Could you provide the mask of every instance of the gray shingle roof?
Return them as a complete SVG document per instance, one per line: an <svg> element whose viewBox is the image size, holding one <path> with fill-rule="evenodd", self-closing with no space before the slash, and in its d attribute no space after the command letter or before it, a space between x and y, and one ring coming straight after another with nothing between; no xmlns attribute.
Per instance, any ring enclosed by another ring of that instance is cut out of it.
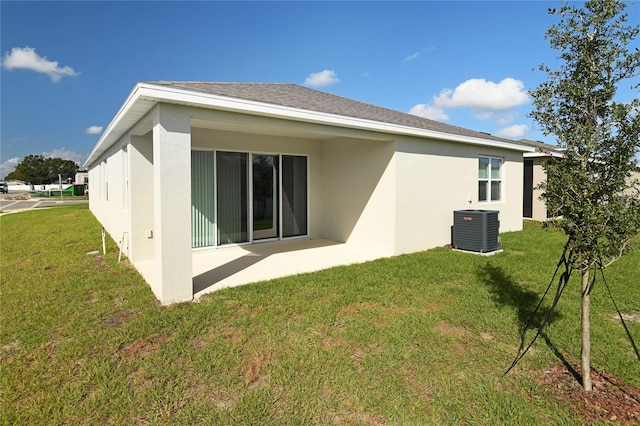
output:
<svg viewBox="0 0 640 426"><path fill-rule="evenodd" d="M534 141L526 139L520 139L518 142L521 144L535 148L539 151L562 152L563 150L559 147L555 145L551 145L540 141Z"/></svg>
<svg viewBox="0 0 640 426"><path fill-rule="evenodd" d="M293 84L283 83L245 83L174 81L150 81L149 84L229 97L261 102L300 109L406 126L450 134L479 138L522 145L517 141L501 138L485 133L447 124L405 113L361 102Z"/></svg>

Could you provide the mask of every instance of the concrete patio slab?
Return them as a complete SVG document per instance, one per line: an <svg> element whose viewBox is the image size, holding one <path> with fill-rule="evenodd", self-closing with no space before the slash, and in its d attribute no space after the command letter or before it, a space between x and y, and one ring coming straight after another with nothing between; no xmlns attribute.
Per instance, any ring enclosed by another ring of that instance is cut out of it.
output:
<svg viewBox="0 0 640 426"><path fill-rule="evenodd" d="M194 298L227 287L232 287L250 283L303 273L312 272L336 266L360 263L384 257L386 253L361 247L323 239L296 239L290 240L194 251L193 256L193 286Z"/></svg>

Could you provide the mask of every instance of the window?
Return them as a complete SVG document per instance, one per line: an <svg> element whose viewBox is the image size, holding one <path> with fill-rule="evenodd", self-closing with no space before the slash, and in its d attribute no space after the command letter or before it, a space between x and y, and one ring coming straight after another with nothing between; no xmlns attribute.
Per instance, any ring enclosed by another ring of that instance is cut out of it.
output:
<svg viewBox="0 0 640 426"><path fill-rule="evenodd" d="M501 158L489 157L479 157L478 180L478 201L483 202L490 202L501 201L502 197L502 165L503 161Z"/></svg>
<svg viewBox="0 0 640 426"><path fill-rule="evenodd" d="M109 201L109 193L108 188L109 184L108 181L108 177L107 160L105 159L102 164L102 174L104 185L104 192L103 196L105 201Z"/></svg>
<svg viewBox="0 0 640 426"><path fill-rule="evenodd" d="M123 187L123 209L128 211L129 207L129 160L128 149L126 145L122 147L122 165Z"/></svg>

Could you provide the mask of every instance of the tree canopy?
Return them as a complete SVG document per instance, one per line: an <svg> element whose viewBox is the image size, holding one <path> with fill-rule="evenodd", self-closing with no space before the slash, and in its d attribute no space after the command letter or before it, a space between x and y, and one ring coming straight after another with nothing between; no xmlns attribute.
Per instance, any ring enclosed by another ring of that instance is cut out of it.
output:
<svg viewBox="0 0 640 426"><path fill-rule="evenodd" d="M33 184L44 184L57 183L60 175L63 180L70 178L74 178L78 170L78 165L74 162L70 160L65 160L61 158L46 158L41 155L27 155L20 164L18 164L15 170L7 175L5 179L10 180L14 179L19 180Z"/></svg>
<svg viewBox="0 0 640 426"><path fill-rule="evenodd" d="M620 255L630 236L636 233L640 225L637 218L638 187L631 174L637 167L634 157L640 148L640 101L637 97L629 102L615 102L618 85L624 80L630 79L640 74L640 51L629 52L626 47L639 33L638 27L625 27L626 15L620 14L626 6L623 2L612 0L587 1L583 10L568 4L551 12L563 15L563 20L549 29L546 33L552 47L562 51L561 58L565 64L557 71L542 65L541 69L548 73L549 79L531 92L536 110L530 114L541 126L544 132L556 136L560 147L564 149L564 157L546 164L548 179L543 189L551 224L559 226L569 236L574 265L579 269L590 268L596 261L606 265Z"/></svg>
<svg viewBox="0 0 640 426"><path fill-rule="evenodd" d="M590 373L589 296L594 286L596 274L625 253L631 237L640 229L640 201L637 181L631 175L637 168L635 156L640 151L640 101L636 95L631 99L620 100L617 96L621 84L628 84L637 93L640 70L640 50L630 47L640 32L639 27L626 25L625 2L613 0L593 0L585 2L583 8L567 3L549 12L561 16L561 21L548 29L546 36L552 48L560 52L559 61L561 65L557 70L543 64L539 69L547 73L548 79L531 92L535 109L530 115L541 127L544 133L554 135L565 155L546 163L547 181L541 185L549 217L548 225L562 229L568 237L563 257L566 265L568 277L574 270L582 275L582 369L584 390L591 390Z"/></svg>

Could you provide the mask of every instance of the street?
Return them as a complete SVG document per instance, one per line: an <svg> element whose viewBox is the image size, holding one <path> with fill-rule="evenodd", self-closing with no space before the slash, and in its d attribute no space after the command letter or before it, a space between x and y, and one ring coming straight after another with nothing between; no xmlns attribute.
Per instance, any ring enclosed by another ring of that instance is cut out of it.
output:
<svg viewBox="0 0 640 426"><path fill-rule="evenodd" d="M71 197L64 197L62 200L60 197L42 198L34 198L26 200L22 200L14 199L22 196L28 196L28 192L24 191L11 191L7 194L0 194L0 210L4 213L10 213L37 208L58 206L72 204L85 204L89 201L85 199L81 200L76 200Z"/></svg>

